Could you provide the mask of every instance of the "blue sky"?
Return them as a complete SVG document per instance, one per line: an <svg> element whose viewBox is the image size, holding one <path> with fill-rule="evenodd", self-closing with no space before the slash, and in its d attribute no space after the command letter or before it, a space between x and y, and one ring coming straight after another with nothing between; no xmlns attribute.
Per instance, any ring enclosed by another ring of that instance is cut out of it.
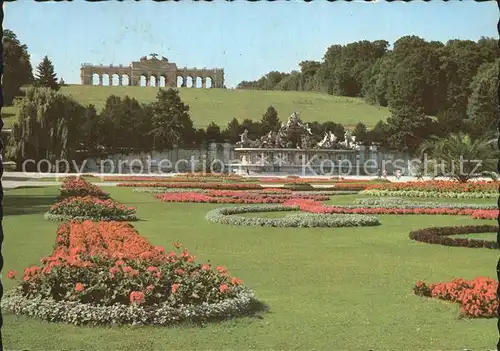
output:
<svg viewBox="0 0 500 351"><path fill-rule="evenodd" d="M27 44L34 68L46 54L53 61L57 74L68 83L80 83L79 65L85 62L99 64L127 64L142 56L157 53L164 56L181 67L221 67L225 69L226 86L233 87L242 80L254 80L271 70L288 71L298 68L298 63L303 60L321 60L328 46L362 40L374 40L383 39L392 42L404 35L417 35L429 40L446 41L453 38L478 40L481 36L497 37L498 8L495 2L477 3L472 1L391 3L382 2L374 3L338 2L334 3L318 0L308 3L298 1L249 3L244 1L207 3L190 1L157 3L145 0L141 2L117 2L89 3L78 0L68 3L37 3L26 0L6 4L4 27L14 31L22 43Z"/></svg>

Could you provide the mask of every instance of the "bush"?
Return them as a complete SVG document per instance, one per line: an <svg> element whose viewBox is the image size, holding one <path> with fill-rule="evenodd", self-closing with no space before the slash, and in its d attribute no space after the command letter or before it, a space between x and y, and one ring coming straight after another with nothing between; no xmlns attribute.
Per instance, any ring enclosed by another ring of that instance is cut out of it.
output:
<svg viewBox="0 0 500 351"><path fill-rule="evenodd" d="M109 198L109 194L105 193L98 187L88 182L81 177L73 177L66 177L63 181L60 191L62 196L67 197L71 197L82 196L80 197L88 196L92 196L102 198Z"/></svg>
<svg viewBox="0 0 500 351"><path fill-rule="evenodd" d="M255 226L278 227L342 227L365 226L373 226L381 224L377 218L373 217L358 215L326 215L306 213L295 213L282 218L265 218L237 216L235 214L258 212L293 211L298 208L291 206L269 205L267 206L258 206L232 207L220 208L209 211L205 218L210 221L221 224L227 224L241 226Z"/></svg>
<svg viewBox="0 0 500 351"><path fill-rule="evenodd" d="M54 321L59 321L96 324L115 323L146 323L166 324L183 320L202 320L210 317L221 317L221 313L232 315L248 310L255 301L251 292L243 286L241 280L230 276L225 267L212 268L209 264L197 264L193 256L179 244L175 245L178 251L166 253L163 248L153 246L140 236L130 224L117 222L72 221L61 225L58 230L55 248L51 256L40 259L41 265L26 268L19 285L4 302L4 306L13 312L35 316ZM45 307L37 310L35 306Z"/></svg>
<svg viewBox="0 0 500 351"><path fill-rule="evenodd" d="M409 235L410 239L430 244L436 244L448 246L456 246L474 248L481 248L498 249L498 245L496 241L491 241L475 239L461 238L451 238L450 235L482 233L497 233L499 229L497 225L470 225L466 226L435 227L425 228L410 232Z"/></svg>
<svg viewBox="0 0 500 351"><path fill-rule="evenodd" d="M87 196L83 197L73 197L67 198L53 205L45 215L45 219L54 220L81 219L85 219L109 221L129 221L136 220L136 210L134 207L130 207L109 199L103 200L93 196Z"/></svg>
<svg viewBox="0 0 500 351"><path fill-rule="evenodd" d="M289 183L284 185L283 187L284 189L288 189L294 191L313 191L316 189L309 183L307 183L303 182L305 183Z"/></svg>

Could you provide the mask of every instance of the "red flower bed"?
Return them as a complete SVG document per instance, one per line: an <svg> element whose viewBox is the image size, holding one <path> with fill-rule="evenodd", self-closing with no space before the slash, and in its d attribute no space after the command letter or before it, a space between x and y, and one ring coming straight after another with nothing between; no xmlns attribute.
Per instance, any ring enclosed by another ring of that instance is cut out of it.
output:
<svg viewBox="0 0 500 351"><path fill-rule="evenodd" d="M88 182L84 178L71 176L64 178L60 191L62 196L94 196L98 197L105 198L109 197L109 195L101 190L100 188Z"/></svg>
<svg viewBox="0 0 500 351"><path fill-rule="evenodd" d="M497 210L477 210L472 213L472 217L475 219L497 219L499 215L499 211Z"/></svg>
<svg viewBox="0 0 500 351"><path fill-rule="evenodd" d="M258 192L260 193L253 193L241 191L220 191L214 190L204 194L192 192L172 193L157 194L155 197L164 202L184 202L207 203L223 203L246 204L260 204L281 203L294 198L294 194L277 194L269 193L269 194ZM326 196L320 195L300 195L301 198L306 197L306 198L321 201L330 199Z"/></svg>
<svg viewBox="0 0 500 351"><path fill-rule="evenodd" d="M403 190L424 191L447 192L498 192L500 183L495 181L482 181L463 183L455 181L413 181L415 182L395 183L389 183L369 184L366 189L370 190L374 189L379 190L401 191Z"/></svg>
<svg viewBox="0 0 500 351"><path fill-rule="evenodd" d="M498 282L492 279L479 277L469 281L459 278L447 283L433 283L428 285L421 281L417 282L414 288L414 292L416 295L436 298L448 301L459 303L461 314L468 317L477 318L490 318L497 317L497 310L498 306L497 293Z"/></svg>
<svg viewBox="0 0 500 351"><path fill-rule="evenodd" d="M291 199L284 202L284 206L298 206L301 211L315 213L331 214L335 213L344 214L395 214L408 215L412 214L441 215L472 215L479 210L473 209L463 209L441 208L353 208L338 206L326 206L322 203L313 200L301 199Z"/></svg>
<svg viewBox="0 0 500 351"><path fill-rule="evenodd" d="M61 225L58 229L55 248L51 256L42 258L40 267L36 265L25 269L18 291L27 298L50 298L56 301L72 301L104 306L137 304L151 306L161 303L167 303L173 307L188 304L214 303L235 296L242 283L240 279L229 276L225 267L212 268L209 264L197 264L191 254L179 244L173 245L181 251L166 253L162 247L152 245L140 235L129 223L113 222L72 221ZM15 278L15 273L10 273L9 278Z"/></svg>
<svg viewBox="0 0 500 351"><path fill-rule="evenodd" d="M250 190L263 189L259 184L247 183L205 183L193 182L165 183L157 182L155 183L123 183L116 185L123 187L150 187L173 188L185 188L208 189L233 190Z"/></svg>

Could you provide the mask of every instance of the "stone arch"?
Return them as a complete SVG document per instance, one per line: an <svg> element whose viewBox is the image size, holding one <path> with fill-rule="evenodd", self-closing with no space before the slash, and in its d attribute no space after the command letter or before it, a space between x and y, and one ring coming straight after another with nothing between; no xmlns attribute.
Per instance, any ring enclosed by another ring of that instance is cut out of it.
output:
<svg viewBox="0 0 500 351"><path fill-rule="evenodd" d="M111 84L111 75L108 73L104 73L102 76L102 85L106 86L110 86Z"/></svg>
<svg viewBox="0 0 500 351"><path fill-rule="evenodd" d="M158 80L157 76L153 75L152 74L149 78L149 86L153 87L157 87L158 85Z"/></svg>
<svg viewBox="0 0 500 351"><path fill-rule="evenodd" d="M141 74L139 78L139 86L145 87L146 85L147 87L147 75L145 74Z"/></svg>
<svg viewBox="0 0 500 351"><path fill-rule="evenodd" d="M212 88L213 86L213 82L214 82L212 77L206 77L205 80L205 87L208 88Z"/></svg>
<svg viewBox="0 0 500 351"><path fill-rule="evenodd" d="M110 76L111 77L110 84L112 86L117 86L121 85L120 82L120 78L119 74L115 73Z"/></svg>
<svg viewBox="0 0 500 351"><path fill-rule="evenodd" d="M176 81L177 79L176 84L176 86L179 87L184 87L184 83L185 81L184 77L180 76L177 76Z"/></svg>
<svg viewBox="0 0 500 351"><path fill-rule="evenodd" d="M186 87L190 88L194 87L194 80L192 76L187 76L186 79Z"/></svg>
<svg viewBox="0 0 500 351"><path fill-rule="evenodd" d="M158 82L157 86L160 87L166 87L167 83L167 80L166 76L162 75L161 74L158 78Z"/></svg>
<svg viewBox="0 0 500 351"><path fill-rule="evenodd" d="M100 85L100 81L101 77L98 73L92 73L92 85Z"/></svg>
<svg viewBox="0 0 500 351"><path fill-rule="evenodd" d="M128 74L122 74L120 78L121 78L121 85L124 86L129 86L130 84L130 78Z"/></svg>
<svg viewBox="0 0 500 351"><path fill-rule="evenodd" d="M202 78L200 77L196 77L195 80L195 87L198 88L202 88Z"/></svg>

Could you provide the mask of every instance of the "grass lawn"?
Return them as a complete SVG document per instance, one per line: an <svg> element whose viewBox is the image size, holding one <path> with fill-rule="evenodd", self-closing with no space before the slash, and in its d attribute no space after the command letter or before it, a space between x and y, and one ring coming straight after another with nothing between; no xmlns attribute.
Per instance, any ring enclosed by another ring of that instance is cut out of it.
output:
<svg viewBox="0 0 500 351"><path fill-rule="evenodd" d="M296 111L305 122L314 121L322 122L331 121L349 126L353 126L360 121L369 126L373 126L381 119L385 120L389 113L387 108L368 104L361 99L333 96L325 94L309 92L264 91L220 89L202 89L180 88L181 99L189 105L191 117L196 127L206 127L212 120L223 129L235 116L240 122L244 119L259 120L271 104L277 109L281 120L285 122L292 112ZM61 92L71 95L82 104L94 104L99 112L104 106L107 97L113 94L122 97L127 95L145 103L155 101L158 88L150 87L87 86L79 85L69 85L61 88ZM15 108L11 107L2 110L2 115L6 128L12 124L15 118L9 116L16 113Z"/></svg>
<svg viewBox="0 0 500 351"><path fill-rule="evenodd" d="M4 313L4 342L7 349L51 350L55 349L116 350L345 350L425 350L492 349L498 339L495 319L458 319L458 305L414 296L412 290L417 279L428 282L445 281L458 277L470 279L480 276L494 277L498 254L495 250L452 247L424 244L409 240L408 232L422 227L488 223L494 221L479 221L463 216L378 216L382 224L378 227L323 229L234 227L210 223L204 219L206 212L221 205L203 204L160 203L149 194L132 192L131 188L106 188L116 200L137 207L140 220L134 226L153 243L170 248L173 241L181 241L199 260L227 266L230 273L242 279L271 310L260 318L246 318L198 327L157 328L151 327L94 328L48 323ZM50 253L55 239L57 223L43 221L43 212L53 203L58 192L56 186L40 189L19 189L6 192L5 201L4 275L11 268L21 272L28 265L38 263L40 257ZM331 202L351 203L358 196L337 196ZM14 282L3 279L8 290Z"/></svg>

